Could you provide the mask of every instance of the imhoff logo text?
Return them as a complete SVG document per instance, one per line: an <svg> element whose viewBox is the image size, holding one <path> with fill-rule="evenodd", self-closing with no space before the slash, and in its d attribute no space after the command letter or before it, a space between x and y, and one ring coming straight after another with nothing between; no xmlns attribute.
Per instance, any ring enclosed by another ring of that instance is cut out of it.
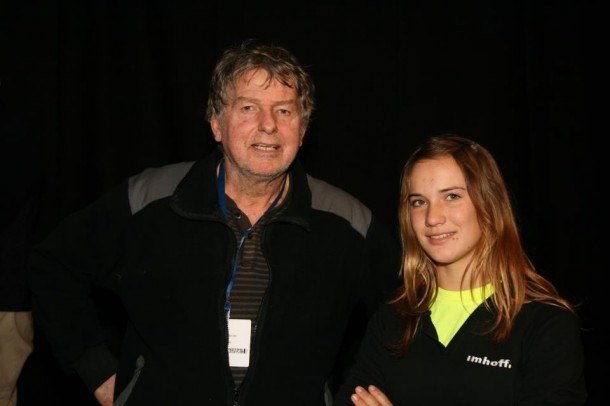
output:
<svg viewBox="0 0 610 406"><path fill-rule="evenodd" d="M469 355L466 360L469 362L474 363L495 367L504 368L508 368L508 369L512 368L511 364L509 359L490 360L485 356L481 358L476 356Z"/></svg>

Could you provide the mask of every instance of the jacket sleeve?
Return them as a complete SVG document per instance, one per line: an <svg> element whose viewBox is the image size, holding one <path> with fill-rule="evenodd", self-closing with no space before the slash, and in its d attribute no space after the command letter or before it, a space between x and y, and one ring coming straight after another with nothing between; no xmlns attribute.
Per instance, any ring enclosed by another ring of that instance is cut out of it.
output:
<svg viewBox="0 0 610 406"><path fill-rule="evenodd" d="M526 317L533 317L529 325L528 332L524 338L523 348L527 349L520 368L523 372L519 401L519 405L529 406L554 405L585 405L586 391L584 376L584 358L579 321L576 315L567 311L548 305L540 305L534 314Z"/></svg>
<svg viewBox="0 0 610 406"><path fill-rule="evenodd" d="M390 305L385 304L381 306L373 316L368 324L367 330L355 359L355 363L351 367L348 375L335 394L333 402L333 406L351 406L352 404L350 397L354 392L356 386L367 387L372 384L385 391L384 370L384 361L390 356L387 349L388 337L395 335L395 331L401 324L399 320L396 320Z"/></svg>
<svg viewBox="0 0 610 406"><path fill-rule="evenodd" d="M373 216L365 236L365 243L363 259L366 263L363 274L360 279L359 284L360 300L350 318L346 333L339 352L333 377L329 384L331 392L335 392L341 384L345 381L347 373L353 362L354 358L366 329L368 321L380 305L392 298L396 290L402 283L400 272L401 250L396 238Z"/></svg>
<svg viewBox="0 0 610 406"><path fill-rule="evenodd" d="M371 317L381 303L385 302L394 297L396 291L402 284L402 280L400 272L401 266L401 249L396 236L373 216L366 236L365 245L365 259L367 262L366 272L363 276L361 287L364 299L364 304L366 308L367 319Z"/></svg>
<svg viewBox="0 0 610 406"><path fill-rule="evenodd" d="M104 309L99 308L96 292L111 292L118 282L117 265L120 261L124 231L131 215L127 191L127 182L123 182L89 206L65 218L47 238L33 247L30 253L28 264L28 277L33 299L33 315L37 324L41 329L61 367L68 372L78 372L91 392L95 389L116 371L117 361L109 343L109 335L100 316Z"/></svg>

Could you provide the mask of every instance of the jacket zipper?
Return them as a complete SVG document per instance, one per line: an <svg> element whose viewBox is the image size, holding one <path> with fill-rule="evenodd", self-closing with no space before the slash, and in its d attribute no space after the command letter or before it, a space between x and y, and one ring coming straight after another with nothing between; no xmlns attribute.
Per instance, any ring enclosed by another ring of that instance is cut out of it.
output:
<svg viewBox="0 0 610 406"><path fill-rule="evenodd" d="M263 230L261 238L261 249L269 270L269 282L261 301L257 317L257 322L253 329L253 338L251 356L251 362L246 373L239 389L235 387L234 396L234 401L233 406L239 406L240 402L244 398L240 398L240 394L243 392L249 381L248 377L252 372L257 364L258 358L257 344L260 340L258 338L262 328L266 312L268 297L272 282L272 270L269 262L267 253L265 251L265 239L267 228L276 221L272 221L267 224ZM227 341L228 339L228 332L227 334Z"/></svg>

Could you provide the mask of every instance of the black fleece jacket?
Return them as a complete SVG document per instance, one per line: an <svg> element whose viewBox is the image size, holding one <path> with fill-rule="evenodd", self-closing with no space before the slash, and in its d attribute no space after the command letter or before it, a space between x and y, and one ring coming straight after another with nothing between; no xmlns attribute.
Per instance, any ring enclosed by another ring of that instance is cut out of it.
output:
<svg viewBox="0 0 610 406"><path fill-rule="evenodd" d="M233 405L236 399L239 405L324 405L324 385L330 378L355 308L369 316L381 300L388 298L398 281L400 249L395 238L376 221L370 211L351 195L308 175L297 161L291 167L291 197L282 216L264 227L262 249L270 269L270 283L264 297L248 372L239 392L235 391L227 355L227 325L222 306L236 244L232 230L217 215L216 165L222 154L217 150L197 163L183 163L148 169L122 183L85 209L67 217L47 239L35 247L31 253L29 278L33 294L35 319L48 338L57 359L67 371L76 371L92 391L116 371L115 405ZM126 328L119 351L112 351L91 290L99 285L117 294L127 317Z"/></svg>
<svg viewBox="0 0 610 406"><path fill-rule="evenodd" d="M535 302L525 304L516 319L512 331L504 342L497 343L485 332L492 320L491 314L482 304L472 313L446 347L440 343L429 312L424 316L419 330L406 357L399 359L392 350L392 346L399 342L404 333L405 322L392 305L383 305L372 319L353 368L334 401L335 406L353 405L349 397L357 385L366 387L371 384L380 388L396 406L403 405L534 406L584 406L587 396L583 372L584 360L579 321L576 315L558 307Z"/></svg>

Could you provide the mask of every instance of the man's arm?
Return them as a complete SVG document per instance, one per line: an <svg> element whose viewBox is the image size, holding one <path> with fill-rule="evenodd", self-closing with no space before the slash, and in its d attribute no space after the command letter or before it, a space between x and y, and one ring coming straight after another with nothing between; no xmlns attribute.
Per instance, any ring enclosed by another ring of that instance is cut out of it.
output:
<svg viewBox="0 0 610 406"><path fill-rule="evenodd" d="M106 342L108 334L100 320L97 305L92 294L96 286L111 288L118 283L115 268L120 261L124 228L131 215L125 181L88 207L69 216L43 241L31 249L28 266L28 278L32 294L34 319L41 329L61 367L68 372L77 372L92 392L116 372L117 361Z"/></svg>

